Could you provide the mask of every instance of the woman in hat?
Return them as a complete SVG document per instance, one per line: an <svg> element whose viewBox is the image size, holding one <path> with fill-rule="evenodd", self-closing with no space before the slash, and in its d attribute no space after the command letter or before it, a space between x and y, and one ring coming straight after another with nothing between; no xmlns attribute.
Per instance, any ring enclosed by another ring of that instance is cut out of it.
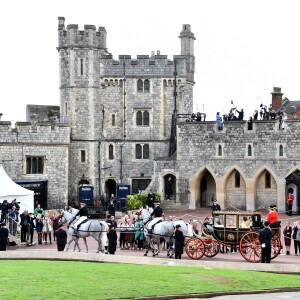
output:
<svg viewBox="0 0 300 300"><path fill-rule="evenodd" d="M176 227L174 235L175 245L175 259L181 259L181 255L183 254L184 240L184 236L181 230L181 225L177 224L179 225L174 226Z"/></svg>
<svg viewBox="0 0 300 300"><path fill-rule="evenodd" d="M60 251L64 251L65 246L67 242L67 233L64 229L64 227L62 223L58 223L57 228L56 232L55 230L55 235L57 242L57 250Z"/></svg>

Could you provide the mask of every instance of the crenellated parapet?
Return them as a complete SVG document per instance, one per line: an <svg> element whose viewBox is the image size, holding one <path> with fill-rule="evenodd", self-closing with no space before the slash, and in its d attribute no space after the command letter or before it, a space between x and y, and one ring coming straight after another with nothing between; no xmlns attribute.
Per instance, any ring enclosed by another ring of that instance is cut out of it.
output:
<svg viewBox="0 0 300 300"><path fill-rule="evenodd" d="M96 31L96 26L92 25L84 25L84 30L79 30L78 24L69 24L65 30L65 17L59 17L58 34L58 52L60 49L73 48L80 48L99 49L106 50L106 31L105 27L100 27Z"/></svg>
<svg viewBox="0 0 300 300"><path fill-rule="evenodd" d="M300 120L289 120L285 121L285 129L279 129L279 120L270 120L268 121L254 121L250 130L247 121L240 121L224 122L222 130L218 130L217 122L183 122L178 124L178 141L177 156L179 160L189 157L192 159L196 158L203 163L203 161L219 160L224 161L224 160L232 162L239 161L244 164L246 160L250 162L256 160L263 161L293 159L298 156L300 150L300 146L298 142L300 138Z"/></svg>
<svg viewBox="0 0 300 300"><path fill-rule="evenodd" d="M186 57L181 55L174 55L172 60L169 59L167 55L155 55L151 56L147 55L139 55L138 54L136 58L132 58L131 55L119 55L118 60L115 60L111 54L107 55L103 54L100 54L100 58L102 65L100 77L124 77L124 62L125 66L126 77L134 77L132 78L143 77L162 78L162 77L169 78L174 78L174 64L176 59L177 67L177 78L187 78L188 76L187 72L189 72L186 67L187 65L186 61Z"/></svg>
<svg viewBox="0 0 300 300"><path fill-rule="evenodd" d="M70 128L67 124L59 123L54 124L49 122L39 122L35 124L28 122L16 122L15 126L16 127L12 129L11 122L0 122L0 144L4 143L8 143L15 144L13 143L34 144L45 144L49 145L54 144L70 144Z"/></svg>

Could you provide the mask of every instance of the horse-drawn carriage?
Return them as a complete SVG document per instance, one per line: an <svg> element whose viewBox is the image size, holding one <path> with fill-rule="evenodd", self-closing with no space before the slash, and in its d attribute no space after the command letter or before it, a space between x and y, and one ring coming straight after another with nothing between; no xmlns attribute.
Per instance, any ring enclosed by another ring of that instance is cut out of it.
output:
<svg viewBox="0 0 300 300"><path fill-rule="evenodd" d="M262 227L261 213L257 212L244 212L216 211L212 213L212 224L202 227L203 236L197 237L189 238L186 243L185 249L188 256L193 259L199 259L204 255L208 257L212 257L218 254L221 246L229 247L233 249L238 249L243 258L250 262L261 262L261 248L259 238L259 231ZM280 253L281 246L280 237L281 237L280 222L276 222L271 225L272 234L271 247L271 259L276 258Z"/></svg>

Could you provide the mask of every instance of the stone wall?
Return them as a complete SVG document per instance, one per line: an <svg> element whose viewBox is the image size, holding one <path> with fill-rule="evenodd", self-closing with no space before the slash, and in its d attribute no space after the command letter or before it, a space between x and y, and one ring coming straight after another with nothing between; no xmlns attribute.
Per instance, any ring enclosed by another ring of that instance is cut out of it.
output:
<svg viewBox="0 0 300 300"><path fill-rule="evenodd" d="M5 170L12 180L48 180L48 208L64 208L68 201L68 165L70 134L70 128L65 124L57 124L55 125L48 123L32 125L31 123L21 122L17 122L15 128L11 128L11 122L0 122L0 162L3 166ZM44 168L42 174L26 174L26 157L44 157Z"/></svg>
<svg viewBox="0 0 300 300"><path fill-rule="evenodd" d="M278 121L258 121L253 123L253 130L248 130L246 121L225 122L223 130L218 130L216 122L191 123L187 122L178 124L177 162L173 171L178 175L183 173L190 182L191 196L191 207L199 206L201 194L199 186L205 172L209 172L213 177L216 183L216 194L218 199L224 207L231 205L240 209L254 209L260 207L266 208L271 204L277 204L281 210L285 210L285 177L300 167L300 160L299 156L300 146L298 142L300 137L300 122L296 120L287 120L285 130L280 130ZM241 177L241 186L238 190L234 188L234 172L239 172ZM271 176L271 188L264 188L265 181L264 175L267 170ZM164 171L163 162L158 161L156 177L162 176ZM222 153L218 152L218 146L222 146ZM251 146L251 157L248 151ZM280 147L284 149L280 154Z"/></svg>

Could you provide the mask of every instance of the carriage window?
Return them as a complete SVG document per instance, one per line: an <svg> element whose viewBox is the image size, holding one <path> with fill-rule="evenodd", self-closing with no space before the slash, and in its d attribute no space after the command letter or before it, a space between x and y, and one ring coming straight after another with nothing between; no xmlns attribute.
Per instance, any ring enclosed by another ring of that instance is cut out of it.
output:
<svg viewBox="0 0 300 300"><path fill-rule="evenodd" d="M239 227L242 228L250 228L252 225L252 220L251 216L239 216Z"/></svg>
<svg viewBox="0 0 300 300"><path fill-rule="evenodd" d="M234 228L238 227L236 225L236 215L226 215L226 227Z"/></svg>
<svg viewBox="0 0 300 300"><path fill-rule="evenodd" d="M224 227L224 215L214 215L214 225L217 227Z"/></svg>

